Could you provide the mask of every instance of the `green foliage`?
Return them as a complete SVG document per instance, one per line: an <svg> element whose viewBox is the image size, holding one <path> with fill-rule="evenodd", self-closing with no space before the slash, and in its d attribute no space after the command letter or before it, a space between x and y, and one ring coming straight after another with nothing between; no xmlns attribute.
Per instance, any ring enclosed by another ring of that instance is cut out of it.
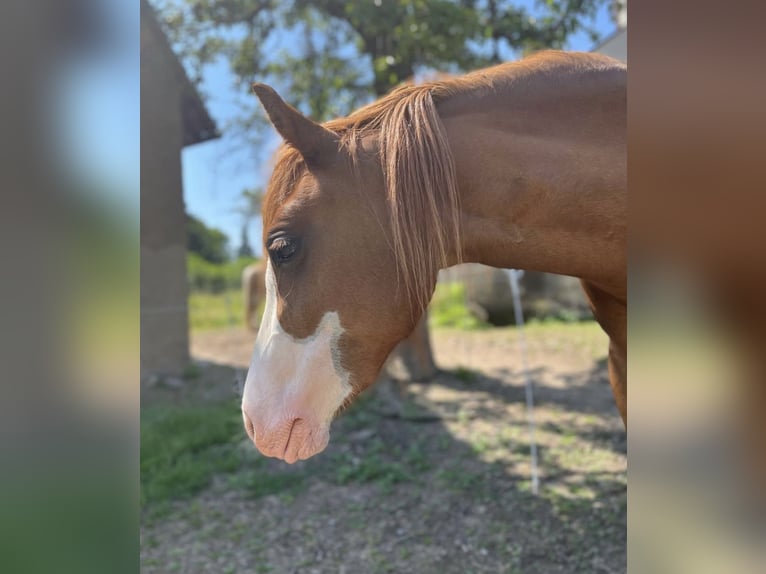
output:
<svg viewBox="0 0 766 574"><path fill-rule="evenodd" d="M537 2L532 10L513 1L445 0L291 0L280 2L268 0L155 0L164 27L195 81L200 83L206 67L221 57L227 58L232 71L244 88L254 77L277 86L289 101L319 121L345 114L373 95L381 95L420 72L431 70L450 71L474 69L522 53L546 47L560 48L571 34L583 30L595 37L592 26L596 11L608 0L569 0ZM239 118L245 134L265 126L261 111L248 112ZM253 97L252 110L258 110Z"/></svg>
<svg viewBox="0 0 766 574"><path fill-rule="evenodd" d="M258 259L251 257L243 257L221 264L214 264L202 258L197 253L189 252L187 256L187 275L191 292L222 293L228 290L240 289L242 270Z"/></svg>
<svg viewBox="0 0 766 574"><path fill-rule="evenodd" d="M190 329L197 330L220 328L243 323L244 303L241 282L243 268L258 260L251 257L243 257L221 264L213 264L203 259L196 253L187 253L187 275L190 288L188 303Z"/></svg>
<svg viewBox="0 0 766 574"><path fill-rule="evenodd" d="M248 235L248 225L252 220L260 215L263 196L263 190L261 188L245 189L240 192L240 202L234 210L242 216L242 223L240 239L240 244L237 250L237 256L240 258L247 257L252 258L254 255Z"/></svg>
<svg viewBox="0 0 766 574"><path fill-rule="evenodd" d="M480 39L480 12L465 4L442 0L428 0L377 2L334 0L297 0L296 5L304 8L311 7L318 13L349 29L356 38L359 51L369 60L373 74L372 91L379 96L398 84L411 79L419 69L464 69L476 67L489 61L467 47L471 39Z"/></svg>
<svg viewBox="0 0 766 574"><path fill-rule="evenodd" d="M465 290L463 285L458 283L441 283L437 285L429 309L429 323L431 327L449 327L463 329L481 329L489 327L488 323L474 316L469 310L466 305Z"/></svg>
<svg viewBox="0 0 766 574"><path fill-rule="evenodd" d="M140 458L142 503L187 497L207 486L215 472L234 472L241 463L236 444L242 437L242 426L241 413L232 400L218 405L199 407L188 406L178 407L159 406L141 408L141 447Z"/></svg>
<svg viewBox="0 0 766 574"><path fill-rule="evenodd" d="M240 258L248 258L252 259L254 257L254 253L250 245L247 230L247 224L244 224L241 229L240 244L237 251L237 256Z"/></svg>
<svg viewBox="0 0 766 574"><path fill-rule="evenodd" d="M189 251L197 254L204 260L211 263L225 263L228 259L227 246L228 242L228 238L225 233L207 226L199 219L187 213L187 248Z"/></svg>

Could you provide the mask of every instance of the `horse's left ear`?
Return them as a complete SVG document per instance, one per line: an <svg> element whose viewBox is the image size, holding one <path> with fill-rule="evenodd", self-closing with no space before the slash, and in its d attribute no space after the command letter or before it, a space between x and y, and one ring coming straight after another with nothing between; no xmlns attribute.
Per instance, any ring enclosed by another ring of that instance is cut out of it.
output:
<svg viewBox="0 0 766 574"><path fill-rule="evenodd" d="M317 164L325 153L337 153L338 145L338 135L306 117L293 107L284 102L274 89L265 84L255 83L251 87L260 100L271 122L286 142L297 149L308 164Z"/></svg>

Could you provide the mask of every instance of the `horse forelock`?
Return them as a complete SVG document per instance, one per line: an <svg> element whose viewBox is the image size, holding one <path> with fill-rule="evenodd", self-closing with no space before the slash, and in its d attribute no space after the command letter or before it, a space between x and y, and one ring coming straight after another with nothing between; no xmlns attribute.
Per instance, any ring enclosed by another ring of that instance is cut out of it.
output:
<svg viewBox="0 0 766 574"><path fill-rule="evenodd" d="M299 181L306 170L305 164L298 151L290 146L283 143L275 154L274 166L263 202L262 211L264 237L279 208L284 204L296 188Z"/></svg>

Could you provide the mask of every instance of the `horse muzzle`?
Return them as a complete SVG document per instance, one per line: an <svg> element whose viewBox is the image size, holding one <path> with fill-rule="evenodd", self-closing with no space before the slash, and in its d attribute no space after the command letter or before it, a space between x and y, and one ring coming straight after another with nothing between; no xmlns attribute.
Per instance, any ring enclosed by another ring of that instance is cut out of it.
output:
<svg viewBox="0 0 766 574"><path fill-rule="evenodd" d="M257 448L263 455L280 459L290 464L300 460L305 460L323 451L329 442L329 425L316 422L313 418L302 413L279 413L273 417L259 416L255 410L243 402L242 409L244 423L246 432Z"/></svg>

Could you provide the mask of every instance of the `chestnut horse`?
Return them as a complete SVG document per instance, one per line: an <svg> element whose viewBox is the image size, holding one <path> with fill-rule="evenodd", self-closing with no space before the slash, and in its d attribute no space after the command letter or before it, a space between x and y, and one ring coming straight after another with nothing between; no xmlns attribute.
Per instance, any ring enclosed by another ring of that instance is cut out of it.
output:
<svg viewBox="0 0 766 574"><path fill-rule="evenodd" d="M255 319L255 315L258 308L265 295L265 284L266 264L262 261L258 261L244 268L241 279L242 283L243 297L245 312L244 319L246 328L252 331L256 331L257 325Z"/></svg>
<svg viewBox="0 0 766 574"><path fill-rule="evenodd" d="M626 67L615 60L596 54L547 52L516 62L418 86L406 85L347 117L320 124L307 119L263 83L252 86L283 140L263 204L263 240L268 259L266 274L266 304L243 394L242 410L247 433L262 453L291 463L315 455L327 446L332 417L374 380L390 351L413 330L433 294L439 269L463 262L557 273L580 277L596 318L610 338L608 360L611 385L618 409L626 423L626 207Z"/></svg>

